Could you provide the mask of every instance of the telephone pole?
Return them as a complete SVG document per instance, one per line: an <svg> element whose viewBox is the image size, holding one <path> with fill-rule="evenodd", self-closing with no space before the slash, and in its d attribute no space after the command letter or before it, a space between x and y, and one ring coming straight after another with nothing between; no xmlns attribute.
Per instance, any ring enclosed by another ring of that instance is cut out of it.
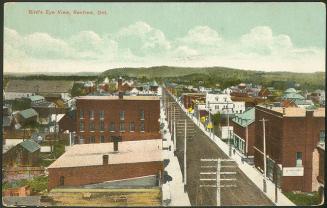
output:
<svg viewBox="0 0 327 208"><path fill-rule="evenodd" d="M262 121L263 127L263 148L264 162L263 160L264 164L264 172L263 187L263 191L266 192L266 185L267 171L266 156L267 158L266 151L266 144L265 129L265 122L269 121L264 118L261 120L259 121Z"/></svg>
<svg viewBox="0 0 327 208"><path fill-rule="evenodd" d="M230 182L236 181L236 174L238 174L234 171L223 171L220 169L225 168L234 168L237 166L235 165L222 165L222 162L234 162L233 160L229 159L223 159L217 158L219 159L201 159L200 161L203 163L210 163L206 165L201 166L200 178L200 182L203 181L215 181L215 184L200 184L200 188L208 187L211 188L216 188L216 206L221 206L221 188L227 187L226 188L236 187L238 186L234 183L228 184L223 184L222 185L223 181ZM209 176L213 175L217 176L214 178L201 177L202 174L202 176L206 175ZM209 165L213 162L217 164L215 165ZM203 169L210 170L212 171L202 171ZM226 176L231 176L233 177L226 178Z"/></svg>

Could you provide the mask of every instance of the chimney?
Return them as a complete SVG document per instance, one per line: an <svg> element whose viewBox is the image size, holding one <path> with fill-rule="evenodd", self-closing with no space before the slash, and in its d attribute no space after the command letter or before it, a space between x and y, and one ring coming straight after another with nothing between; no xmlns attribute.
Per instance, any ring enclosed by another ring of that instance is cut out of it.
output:
<svg viewBox="0 0 327 208"><path fill-rule="evenodd" d="M313 117L314 110L306 110L306 117Z"/></svg>
<svg viewBox="0 0 327 208"><path fill-rule="evenodd" d="M283 109L283 115L286 115L286 110L284 106Z"/></svg>
<svg viewBox="0 0 327 208"><path fill-rule="evenodd" d="M122 100L123 98L123 96L124 92L120 91L119 90L118 95L119 99Z"/></svg>
<svg viewBox="0 0 327 208"><path fill-rule="evenodd" d="M113 145L114 145L113 148L114 146L114 151L117 152L118 152L118 140L114 140Z"/></svg>
<svg viewBox="0 0 327 208"><path fill-rule="evenodd" d="M109 159L109 155L103 155L103 165L108 165Z"/></svg>
<svg viewBox="0 0 327 208"><path fill-rule="evenodd" d="M122 85L122 79L123 78L119 77L118 82L118 91L121 91Z"/></svg>

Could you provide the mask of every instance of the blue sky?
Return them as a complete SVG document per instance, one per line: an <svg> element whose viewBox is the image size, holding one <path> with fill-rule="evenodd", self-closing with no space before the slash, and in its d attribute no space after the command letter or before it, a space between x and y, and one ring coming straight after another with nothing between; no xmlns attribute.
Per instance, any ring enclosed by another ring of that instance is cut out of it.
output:
<svg viewBox="0 0 327 208"><path fill-rule="evenodd" d="M297 71L308 72L325 70L325 43L326 17L324 4L320 3L6 3L4 22L5 27L4 34L5 45L4 50L4 72L31 72L100 71L115 67L167 65L176 66L223 66L257 70L274 71ZM79 15L73 14L74 10L83 11L92 11L94 15ZM43 14L29 14L29 10L42 10ZM69 11L70 15L57 14L58 10ZM97 15L98 10L106 11L108 15ZM53 15L44 14L47 9L57 13Z"/></svg>

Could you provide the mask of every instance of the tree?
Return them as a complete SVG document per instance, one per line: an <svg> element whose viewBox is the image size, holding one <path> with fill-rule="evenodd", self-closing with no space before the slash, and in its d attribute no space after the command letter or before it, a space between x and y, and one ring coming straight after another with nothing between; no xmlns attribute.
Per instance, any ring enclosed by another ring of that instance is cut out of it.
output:
<svg viewBox="0 0 327 208"><path fill-rule="evenodd" d="M212 120L215 126L220 124L221 120L221 116L219 111L218 113L212 115Z"/></svg>

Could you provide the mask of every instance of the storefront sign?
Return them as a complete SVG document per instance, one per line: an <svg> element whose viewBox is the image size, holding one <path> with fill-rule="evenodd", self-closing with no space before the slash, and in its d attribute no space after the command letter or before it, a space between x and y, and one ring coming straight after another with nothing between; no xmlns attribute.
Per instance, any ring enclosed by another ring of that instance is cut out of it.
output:
<svg viewBox="0 0 327 208"><path fill-rule="evenodd" d="M303 176L304 174L304 168L302 167L283 167L283 176Z"/></svg>

